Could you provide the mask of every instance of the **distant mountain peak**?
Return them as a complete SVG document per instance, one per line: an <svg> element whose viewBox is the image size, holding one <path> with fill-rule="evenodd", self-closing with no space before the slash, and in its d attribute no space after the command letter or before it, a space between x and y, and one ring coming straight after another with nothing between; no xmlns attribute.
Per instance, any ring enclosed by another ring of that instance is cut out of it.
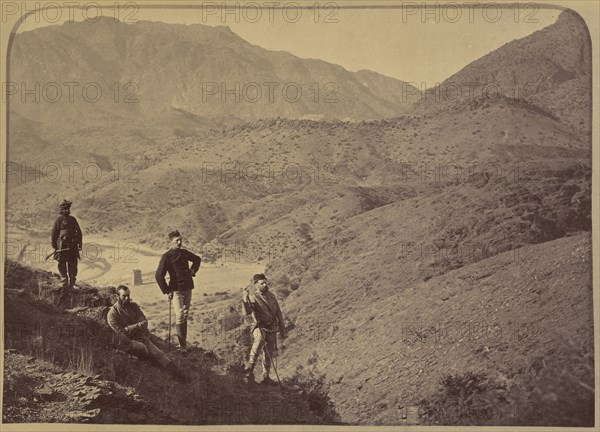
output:
<svg viewBox="0 0 600 432"><path fill-rule="evenodd" d="M211 26L203 24L175 24L141 20L134 25L127 25L110 17L102 17L94 22L76 22L66 26L53 26L32 30L28 36L16 35L11 54L11 76L21 82L40 82L74 80L126 84L132 81L139 88L137 114L147 117L156 117L173 106L197 116L208 118L236 117L247 121L278 116L290 118L377 119L396 116L408 112L414 100L402 97L402 81L370 71L353 73L338 65L315 59L304 59L284 51L271 51L252 44L239 36L227 25ZM50 116L57 118L78 116L90 106L79 107L56 104L43 108L12 104L27 118ZM111 101L111 106L105 105L107 111L125 110L131 112L133 107L117 106ZM106 88L104 94L113 94L110 89Z"/></svg>
<svg viewBox="0 0 600 432"><path fill-rule="evenodd" d="M565 9L565 10L561 12L556 22L558 24L567 22L572 23L574 22L578 24L584 24L585 26L585 22L583 19L578 13L571 9Z"/></svg>
<svg viewBox="0 0 600 432"><path fill-rule="evenodd" d="M523 38L508 43L471 63L431 91L439 95L441 90L452 86L461 88L460 96L450 100L442 98L430 98L414 105L418 112L434 112L447 110L449 105L464 104L476 97L486 88L509 97L523 99L555 117L564 123L585 134L590 134L591 128L591 43L589 32L583 19L574 11L567 9L560 14L556 22Z"/></svg>

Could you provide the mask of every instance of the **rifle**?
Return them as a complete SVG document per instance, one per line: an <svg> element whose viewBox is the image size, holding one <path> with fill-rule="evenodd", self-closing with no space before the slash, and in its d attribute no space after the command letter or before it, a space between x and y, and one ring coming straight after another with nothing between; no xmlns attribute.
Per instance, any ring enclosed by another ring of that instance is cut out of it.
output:
<svg viewBox="0 0 600 432"><path fill-rule="evenodd" d="M70 250L68 247L67 249L63 249L57 250L56 249L50 254L44 259L46 260L50 259L49 258L57 253L65 251L69 251Z"/></svg>

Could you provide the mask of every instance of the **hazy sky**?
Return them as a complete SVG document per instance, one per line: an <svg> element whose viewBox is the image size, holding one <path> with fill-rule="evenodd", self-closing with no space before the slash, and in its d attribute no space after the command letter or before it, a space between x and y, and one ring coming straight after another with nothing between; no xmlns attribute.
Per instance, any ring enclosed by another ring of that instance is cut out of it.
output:
<svg viewBox="0 0 600 432"><path fill-rule="evenodd" d="M226 25L241 37L252 43L271 50L284 50L303 58L316 58L338 64L352 71L368 69L409 82L423 83L428 88L447 78L468 64L508 42L528 35L555 22L560 12L556 9L527 9L523 4L519 10L514 7L499 9L494 6L484 9L472 6L458 6L434 9L432 5L427 9L414 7L418 3L405 2L405 9L345 9L341 6L325 8L326 2L321 2L319 11L289 7L279 9L269 6L269 2L255 2L266 7L260 10L252 6L223 8L220 3L205 2L207 9L147 9L142 7L138 10L124 7L118 11L102 9L102 16L117 16L123 21L145 20L187 24ZM45 24L28 17L28 22L18 30L23 31ZM72 16L77 20L81 19L82 11L75 10ZM88 17L93 18L97 11L89 10ZM272 3L281 6L291 4L286 2ZM69 16L63 11L63 19Z"/></svg>

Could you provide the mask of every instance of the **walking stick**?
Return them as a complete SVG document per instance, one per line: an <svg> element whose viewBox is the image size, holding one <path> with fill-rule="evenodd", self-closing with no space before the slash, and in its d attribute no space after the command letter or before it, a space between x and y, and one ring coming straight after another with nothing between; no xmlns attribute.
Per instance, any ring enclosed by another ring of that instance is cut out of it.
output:
<svg viewBox="0 0 600 432"><path fill-rule="evenodd" d="M171 323L172 303L172 299L169 295L169 317L168 336L168 352L170 352L171 344L171 329L172 325Z"/></svg>
<svg viewBox="0 0 600 432"><path fill-rule="evenodd" d="M262 336L264 341L265 341L264 350L265 353L269 359L269 361L273 367L276 377L281 388L282 384L278 375L277 369L275 363L271 357L267 345L267 341L265 333L263 333L263 329L259 327Z"/></svg>

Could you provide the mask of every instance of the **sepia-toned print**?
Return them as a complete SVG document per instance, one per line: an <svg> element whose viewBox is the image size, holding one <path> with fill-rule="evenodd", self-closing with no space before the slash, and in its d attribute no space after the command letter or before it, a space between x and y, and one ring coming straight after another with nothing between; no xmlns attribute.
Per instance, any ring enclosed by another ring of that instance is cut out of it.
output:
<svg viewBox="0 0 600 432"><path fill-rule="evenodd" d="M400 427L405 426L594 427L596 415L594 272L592 229L593 150L598 150L597 119L592 116L597 81L599 3L591 2L310 2L49 2L1 2L3 61L2 81L3 305L2 428L74 425L213 425L260 428L269 425Z"/></svg>

